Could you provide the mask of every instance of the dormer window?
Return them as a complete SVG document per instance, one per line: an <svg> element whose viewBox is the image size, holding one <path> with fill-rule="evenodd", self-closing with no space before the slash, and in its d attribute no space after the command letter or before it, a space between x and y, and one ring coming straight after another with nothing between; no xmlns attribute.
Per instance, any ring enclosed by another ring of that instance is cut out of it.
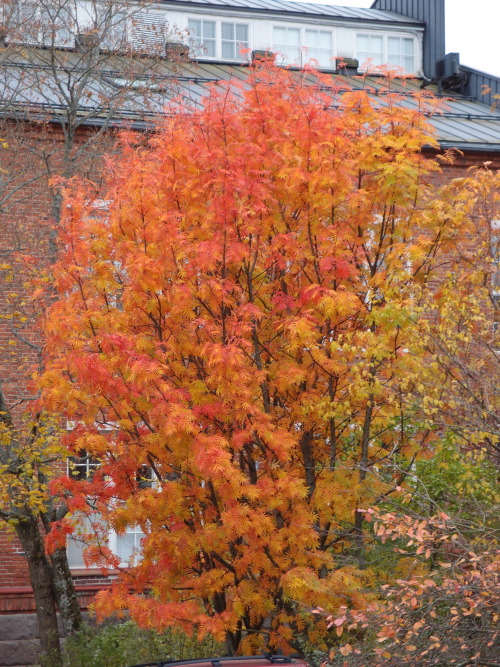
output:
<svg viewBox="0 0 500 667"><path fill-rule="evenodd" d="M362 66L369 60L372 66L379 66L384 64L384 59L383 36L379 35L359 34L357 36L357 50L356 57Z"/></svg>
<svg viewBox="0 0 500 667"><path fill-rule="evenodd" d="M246 58L241 51L249 48L249 24L230 21L188 18L188 30L195 47L195 57L236 61L242 61Z"/></svg>
<svg viewBox="0 0 500 667"><path fill-rule="evenodd" d="M295 65L303 65L311 60L315 60L320 68L331 68L334 55L333 50L333 32L330 30L324 30L312 28L302 28L287 26L281 26L275 25L273 28L273 43L272 50L282 56L285 63Z"/></svg>
<svg viewBox="0 0 500 667"><path fill-rule="evenodd" d="M413 37L391 35L363 33L356 34L356 58L359 60L361 67L366 69L369 61L371 67L386 65L393 67L400 68L407 74L412 74L416 72L415 53L415 41Z"/></svg>
<svg viewBox="0 0 500 667"><path fill-rule="evenodd" d="M388 39L388 62L389 64L401 67L407 73L415 73L414 42L412 38L389 36Z"/></svg>
<svg viewBox="0 0 500 667"><path fill-rule="evenodd" d="M249 45L248 34L248 25L239 23L227 22L221 22L221 39L222 59L239 60L243 59L242 50L248 49Z"/></svg>
<svg viewBox="0 0 500 667"><path fill-rule="evenodd" d="M216 58L216 22L211 20L199 19L190 19L188 21L188 29L193 40L200 53L201 56L209 58Z"/></svg>
<svg viewBox="0 0 500 667"><path fill-rule="evenodd" d="M305 49L305 54L307 59L313 59L317 62L319 67L328 68L332 68L333 50L333 44L332 33L331 31L311 29L305 29L305 39L304 43Z"/></svg>
<svg viewBox="0 0 500 667"><path fill-rule="evenodd" d="M273 50L277 52L284 57L285 61L290 64L301 64L301 53L300 48L301 44L299 28L295 28L283 26L274 26L273 31Z"/></svg>

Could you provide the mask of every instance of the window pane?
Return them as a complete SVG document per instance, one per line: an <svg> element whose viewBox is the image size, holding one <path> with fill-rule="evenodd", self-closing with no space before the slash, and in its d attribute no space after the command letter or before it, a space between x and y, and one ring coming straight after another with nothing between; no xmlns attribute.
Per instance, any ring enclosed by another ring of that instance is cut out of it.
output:
<svg viewBox="0 0 500 667"><path fill-rule="evenodd" d="M141 539L144 537L144 533L141 532L139 527L132 527L127 529L126 533L122 535L116 535L116 554L123 563L128 562L133 555L139 551Z"/></svg>
<svg viewBox="0 0 500 667"><path fill-rule="evenodd" d="M405 39L407 38L403 39L403 47L404 45L403 51L404 55L409 56L413 56L414 52L414 41L411 39Z"/></svg>
<svg viewBox="0 0 500 667"><path fill-rule="evenodd" d="M121 562L127 562L135 551L135 538L133 534L127 534L123 535L117 535L116 540L116 554L120 559Z"/></svg>
<svg viewBox="0 0 500 667"><path fill-rule="evenodd" d="M235 59L235 46L233 42L224 42L223 40L222 45L222 58L227 59L231 59L231 60Z"/></svg>
<svg viewBox="0 0 500 667"><path fill-rule="evenodd" d="M300 51L299 47L294 47L288 46L285 54L289 62L295 64L299 64L301 59L300 56Z"/></svg>
<svg viewBox="0 0 500 667"><path fill-rule="evenodd" d="M83 556L83 552L85 548L84 544L80 541L73 537L69 536L67 540L67 553L68 563L71 568L81 568L85 567Z"/></svg>
<svg viewBox="0 0 500 667"><path fill-rule="evenodd" d="M94 534L92 522L93 519L99 523L99 516L94 514L92 521L90 518L82 515L76 515L75 518L77 519L73 533L68 536L66 544L68 559L68 563L71 568L82 568L86 567L83 556L84 551L92 540L88 538ZM85 537L87 543L83 542Z"/></svg>
<svg viewBox="0 0 500 667"><path fill-rule="evenodd" d="M318 55L317 58L319 66L322 67L327 68L332 67L332 57L331 53L329 53L323 50L321 50Z"/></svg>
<svg viewBox="0 0 500 667"><path fill-rule="evenodd" d="M285 45L286 43L286 28L280 27L274 27L273 31L273 35L274 43L276 44Z"/></svg>
<svg viewBox="0 0 500 667"><path fill-rule="evenodd" d="M240 43L244 43L246 47L248 41L248 25L238 24L236 26L236 40Z"/></svg>
<svg viewBox="0 0 500 667"><path fill-rule="evenodd" d="M233 23L224 23L224 21L221 25L221 36L222 40L234 40L234 35L235 27Z"/></svg>
<svg viewBox="0 0 500 667"><path fill-rule="evenodd" d="M404 70L408 73L414 73L415 71L414 57L405 57L403 60L403 64Z"/></svg>
<svg viewBox="0 0 500 667"><path fill-rule="evenodd" d="M215 41L210 41L206 40L203 42L204 54L205 56L210 57L215 57L216 53L215 52Z"/></svg>
<svg viewBox="0 0 500 667"><path fill-rule="evenodd" d="M199 20L189 19L188 22L188 28L191 34L196 37L201 37L201 21Z"/></svg>
<svg viewBox="0 0 500 667"><path fill-rule="evenodd" d="M287 44L291 46L300 46L300 31L299 29L295 29L289 28L287 31Z"/></svg>
<svg viewBox="0 0 500 667"><path fill-rule="evenodd" d="M388 49L389 55L393 55L396 56L400 54L401 52L401 42L400 38L390 37L388 39Z"/></svg>
<svg viewBox="0 0 500 667"><path fill-rule="evenodd" d="M204 39L215 39L215 22L209 21L203 21L203 35Z"/></svg>
<svg viewBox="0 0 500 667"><path fill-rule="evenodd" d="M358 35L357 38L357 50L360 51L365 52L369 52L370 49L369 36L365 35Z"/></svg>
<svg viewBox="0 0 500 667"><path fill-rule="evenodd" d="M370 46L369 50L374 53L382 55L383 51L383 42L382 37L374 36L370 36Z"/></svg>
<svg viewBox="0 0 500 667"><path fill-rule="evenodd" d="M318 40L318 46L323 49L331 49L332 47L332 36L330 32L323 31L319 31Z"/></svg>

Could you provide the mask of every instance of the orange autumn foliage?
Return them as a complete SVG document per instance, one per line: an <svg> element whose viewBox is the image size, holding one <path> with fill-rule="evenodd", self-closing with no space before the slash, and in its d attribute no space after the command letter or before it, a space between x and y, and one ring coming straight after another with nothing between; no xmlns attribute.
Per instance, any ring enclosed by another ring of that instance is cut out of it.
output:
<svg viewBox="0 0 500 667"><path fill-rule="evenodd" d="M432 441L432 429L414 418L416 389L427 379L423 343L414 333L429 279L441 252L458 234L451 205L435 202L425 177L438 166L421 155L423 146L434 143L423 111L433 104L424 97L404 106L389 90L374 103L365 92L339 92L330 78L308 70L296 73L265 64L251 70L247 82L215 86L201 108L174 108L150 139L124 133L121 159L109 160L106 199L94 200L78 182L67 187L60 260L54 270L59 299L50 310L47 323L47 370L41 379L46 409L61 412L78 425L67 437L71 451L85 450L102 463L94 478L81 483L64 477L59 487L79 513L98 514L119 532L138 524L144 534L141 556L96 603L101 614L124 608L143 626L177 625L225 638L230 652L290 649L311 615L302 612L317 604L333 612L346 602L361 610L370 602L363 590L371 575L364 565L363 516L357 510L394 492L415 459ZM120 564L106 546L95 543L87 558L113 568ZM137 480L146 465L154 482L147 488ZM310 636L318 638L327 628L315 623Z"/></svg>

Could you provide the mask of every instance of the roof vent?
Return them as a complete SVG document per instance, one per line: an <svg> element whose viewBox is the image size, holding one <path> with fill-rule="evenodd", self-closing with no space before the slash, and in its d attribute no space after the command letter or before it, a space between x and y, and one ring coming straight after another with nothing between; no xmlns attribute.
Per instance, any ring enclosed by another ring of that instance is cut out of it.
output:
<svg viewBox="0 0 500 667"><path fill-rule="evenodd" d="M460 68L460 58L458 53L453 52L448 54L436 63L436 74L438 82L438 92L441 93L443 88L464 94L468 78L467 74Z"/></svg>
<svg viewBox="0 0 500 667"><path fill-rule="evenodd" d="M357 75L358 71L359 64L359 60L354 58L336 58L335 62L336 64L336 69L340 74L348 76L353 76Z"/></svg>

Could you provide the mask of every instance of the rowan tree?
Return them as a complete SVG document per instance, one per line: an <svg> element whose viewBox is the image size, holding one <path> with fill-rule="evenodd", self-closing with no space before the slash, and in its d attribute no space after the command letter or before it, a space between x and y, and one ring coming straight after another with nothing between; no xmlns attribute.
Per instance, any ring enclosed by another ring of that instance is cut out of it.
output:
<svg viewBox="0 0 500 667"><path fill-rule="evenodd" d="M100 595L96 605L102 614L125 608L141 625L176 625L225 638L229 652L296 647L297 635L307 629L313 641L326 631L326 624L308 624L308 609L317 604L334 612L347 602L360 611L371 602L366 590L375 575L369 566L363 513L357 511L392 495L411 470L415 459L429 451L436 436L419 405L420 388L431 385L424 341L416 332L434 269L465 223L449 202L436 200L425 179L438 165L422 155L422 147L435 144L425 116L435 108L431 97L418 95L405 105L392 93L390 75L385 92L374 102L367 92L341 92L330 79L311 70L295 73L266 64L251 69L246 83L215 86L201 109L173 106L154 137L146 140L128 132L122 136L121 159L107 161L105 193L97 199L81 182L68 185L59 260L54 269L58 297L47 320L47 370L40 379L44 406L78 425L66 438L70 452L88 451L102 465L91 481L60 480L59 487L77 516L100 517L87 561L116 569L122 566L106 545L105 530L139 526L144 535L140 552L109 592ZM60 525L62 535L72 528L69 516Z"/></svg>

